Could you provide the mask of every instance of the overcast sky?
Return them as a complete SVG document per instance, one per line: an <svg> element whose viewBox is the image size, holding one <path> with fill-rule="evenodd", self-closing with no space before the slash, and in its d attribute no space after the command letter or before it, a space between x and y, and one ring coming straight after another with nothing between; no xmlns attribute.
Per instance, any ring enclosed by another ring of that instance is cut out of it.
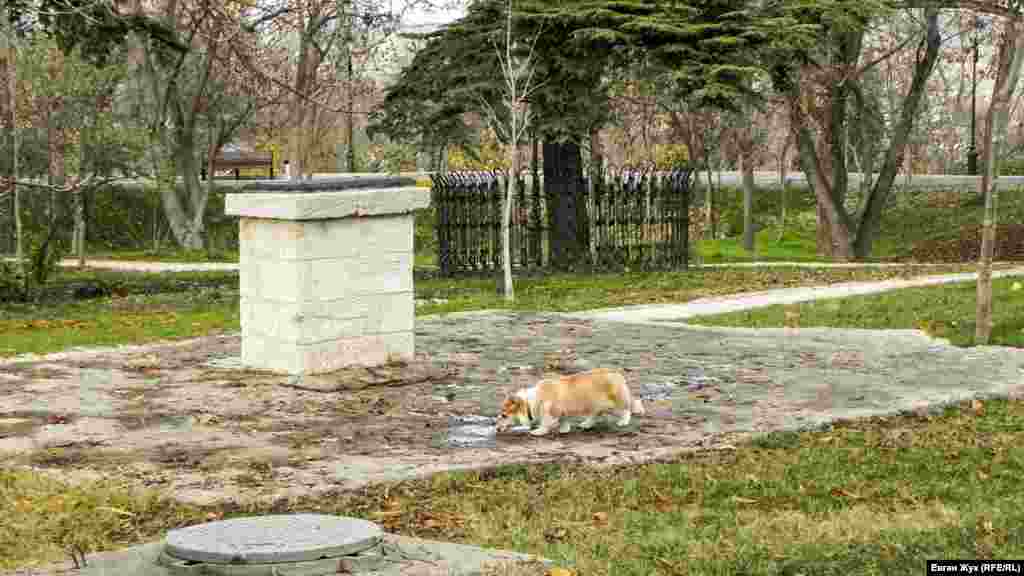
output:
<svg viewBox="0 0 1024 576"><path fill-rule="evenodd" d="M431 4L442 5L438 8L430 10L419 7L412 8L405 16L403 24L408 28L433 27L450 22L464 15L464 0L434 0ZM394 10L399 11L406 4L407 0L393 0Z"/></svg>

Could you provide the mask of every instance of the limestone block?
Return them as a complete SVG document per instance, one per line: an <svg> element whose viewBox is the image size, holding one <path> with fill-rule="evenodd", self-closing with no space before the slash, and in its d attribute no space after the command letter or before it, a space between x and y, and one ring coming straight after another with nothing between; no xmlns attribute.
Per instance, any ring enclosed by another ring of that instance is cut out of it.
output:
<svg viewBox="0 0 1024 576"><path fill-rule="evenodd" d="M365 217L334 220L293 221L269 219L241 218L239 226L240 247L243 254L257 256L263 259L280 260L342 258L355 258L367 254L413 253L413 215L394 215L386 217Z"/></svg>
<svg viewBox="0 0 1024 576"><path fill-rule="evenodd" d="M398 187L400 188L348 190L341 192L314 192L298 194L282 193L265 193L255 194L243 193L226 195L225 214L243 217L300 221L336 219L351 217L409 213L414 210L428 207L430 202L430 189L417 187Z"/></svg>
<svg viewBox="0 0 1024 576"><path fill-rule="evenodd" d="M337 339L342 337L405 331L412 331L414 327L414 298L412 292L382 294L364 294L331 301L284 302L251 296L244 297L240 303L242 325L244 333L272 337L281 341L305 344Z"/></svg>
<svg viewBox="0 0 1024 576"><path fill-rule="evenodd" d="M411 331L344 338L329 341L301 344L255 333L243 328L242 339L242 362L248 365L295 374L312 374L330 372L348 366L368 366L384 364L393 360L412 361L414 354L414 335Z"/></svg>

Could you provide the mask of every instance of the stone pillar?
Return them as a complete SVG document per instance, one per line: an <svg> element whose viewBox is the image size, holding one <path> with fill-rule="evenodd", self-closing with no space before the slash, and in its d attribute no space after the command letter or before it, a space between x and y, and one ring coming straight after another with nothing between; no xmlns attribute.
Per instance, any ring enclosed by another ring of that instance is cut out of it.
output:
<svg viewBox="0 0 1024 576"><path fill-rule="evenodd" d="M239 216L242 363L249 367L298 374L323 373L354 365L378 365L393 360L409 360L414 356L413 235L413 210L427 207L431 198L428 188L417 188L412 178L351 177L297 181L256 182L239 193L227 194L225 214Z"/></svg>

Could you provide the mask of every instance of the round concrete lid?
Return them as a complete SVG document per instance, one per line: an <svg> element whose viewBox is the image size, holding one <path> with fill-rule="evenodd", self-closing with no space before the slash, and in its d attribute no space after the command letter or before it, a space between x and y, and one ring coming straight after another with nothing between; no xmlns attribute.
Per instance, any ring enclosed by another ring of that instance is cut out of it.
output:
<svg viewBox="0 0 1024 576"><path fill-rule="evenodd" d="M281 180L254 182L242 188L242 192L279 192L293 193L339 191L374 188L374 189L416 186L416 179L410 177L388 176L350 176L348 177L335 177L317 178L306 180Z"/></svg>
<svg viewBox="0 0 1024 576"><path fill-rule="evenodd" d="M166 537L164 553L172 557L193 562L243 564L309 561L354 554L372 547L382 539L383 531L375 523L353 518L313 514L297 514L248 517L212 522L169 531Z"/></svg>

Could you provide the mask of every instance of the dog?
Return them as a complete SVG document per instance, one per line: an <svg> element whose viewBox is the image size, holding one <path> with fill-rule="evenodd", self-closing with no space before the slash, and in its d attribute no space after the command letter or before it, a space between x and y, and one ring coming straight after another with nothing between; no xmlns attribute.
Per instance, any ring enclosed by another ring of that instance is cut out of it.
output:
<svg viewBox="0 0 1024 576"><path fill-rule="evenodd" d="M496 426L498 433L518 424L529 425L533 422L539 422L539 427L530 431L533 436L544 436L557 427L560 433L570 432L571 424L566 421L560 423L562 417L584 416L585 420L579 423L579 429L589 429L594 425L598 416L607 411L615 411L620 415L616 425L621 427L629 425L633 414L644 415L645 411L641 399L634 399L622 373L612 369L602 368L567 376L557 376L540 380L535 386L519 390L504 400Z"/></svg>

